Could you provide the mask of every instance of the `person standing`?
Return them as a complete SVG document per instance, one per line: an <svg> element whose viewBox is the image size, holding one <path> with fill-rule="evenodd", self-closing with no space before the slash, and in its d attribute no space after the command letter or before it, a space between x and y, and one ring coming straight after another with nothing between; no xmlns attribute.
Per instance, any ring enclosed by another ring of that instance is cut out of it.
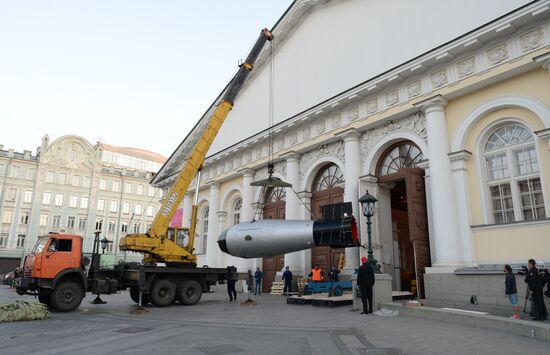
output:
<svg viewBox="0 0 550 355"><path fill-rule="evenodd" d="M254 295L258 295L257 294L261 295L261 288L262 284L263 274L259 267L257 267L257 268L254 275L255 284L255 288Z"/></svg>
<svg viewBox="0 0 550 355"><path fill-rule="evenodd" d="M506 275L505 280L505 297L507 297L514 310L514 314L511 318L519 319L519 310L517 290L516 284L516 280L511 268L510 265L506 264L503 271L504 271Z"/></svg>
<svg viewBox="0 0 550 355"><path fill-rule="evenodd" d="M293 276L291 271L290 271L288 266L286 267L285 268L285 272L284 270L282 278L284 282L284 284L283 295L287 295L291 292L292 280Z"/></svg>
<svg viewBox="0 0 550 355"><path fill-rule="evenodd" d="M536 267L536 261L533 259L529 259L527 269L528 267L528 271L525 277L525 283L527 283L529 288L532 292L532 302L534 318L531 319L535 320L547 320L547 311L544 303L543 288L543 279Z"/></svg>
<svg viewBox="0 0 550 355"><path fill-rule="evenodd" d="M367 263L368 259L365 257L361 257L362 265L359 269L357 277L357 285L360 287L361 297L363 305L363 311L361 314L373 313L373 286L375 283L375 279L374 270L371 265Z"/></svg>
<svg viewBox="0 0 550 355"><path fill-rule="evenodd" d="M339 281L339 277L338 275L340 272L336 266L334 265L333 264L330 270L328 275L331 281L333 282L337 282Z"/></svg>
<svg viewBox="0 0 550 355"><path fill-rule="evenodd" d="M237 295L235 285L236 284L236 280L234 277L230 276L227 281L227 291L229 296L230 302L235 300L236 301L237 299ZM228 269L228 274L231 275L232 273L236 273L236 269L234 266L230 266L226 268Z"/></svg>
<svg viewBox="0 0 550 355"><path fill-rule="evenodd" d="M251 296L253 284L253 276L250 269L249 271L248 269L246 283L247 283L248 295L248 300L251 300Z"/></svg>
<svg viewBox="0 0 550 355"><path fill-rule="evenodd" d="M312 278L310 279L314 282L319 282L323 281L324 277L324 273L323 273L322 269L319 268L319 264L315 264L315 265L311 272L308 276Z"/></svg>

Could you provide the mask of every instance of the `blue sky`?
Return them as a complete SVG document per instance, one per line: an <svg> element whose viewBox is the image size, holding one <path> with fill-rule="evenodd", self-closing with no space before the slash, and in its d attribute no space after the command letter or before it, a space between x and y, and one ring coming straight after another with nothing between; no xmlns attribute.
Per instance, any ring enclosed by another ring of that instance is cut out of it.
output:
<svg viewBox="0 0 550 355"><path fill-rule="evenodd" d="M264 0L260 1L230 0L148 0L101 0L93 1L75 0L53 1L0 0L0 144L18 151L28 149L34 152L44 134L49 133L51 140L66 134L77 134L94 143L98 140L118 146L129 146L147 149L169 156L233 75L239 59L245 57L263 27L271 28L290 4L292 0Z"/></svg>

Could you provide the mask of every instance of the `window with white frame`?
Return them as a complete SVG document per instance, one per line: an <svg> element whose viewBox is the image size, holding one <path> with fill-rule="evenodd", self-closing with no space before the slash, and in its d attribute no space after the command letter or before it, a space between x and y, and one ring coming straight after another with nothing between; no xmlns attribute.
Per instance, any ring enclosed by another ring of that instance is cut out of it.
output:
<svg viewBox="0 0 550 355"><path fill-rule="evenodd" d="M24 192L24 202L27 203L32 203L33 192L28 190L27 190L25 191Z"/></svg>
<svg viewBox="0 0 550 355"><path fill-rule="evenodd" d="M111 203L110 208L110 212L117 212L118 210L118 201L114 200L112 200Z"/></svg>
<svg viewBox="0 0 550 355"><path fill-rule="evenodd" d="M63 185L65 185L67 180L67 174L65 173L60 173L58 176L58 184Z"/></svg>
<svg viewBox="0 0 550 355"><path fill-rule="evenodd" d="M0 247L6 247L8 243L9 235L10 234L3 232L5 233L0 233Z"/></svg>
<svg viewBox="0 0 550 355"><path fill-rule="evenodd" d="M2 223L11 223L13 215L13 211L9 210L5 210L3 214Z"/></svg>
<svg viewBox="0 0 550 355"><path fill-rule="evenodd" d="M85 217L80 217L79 220L79 224L78 228L81 229L85 229L86 227L87 222L87 218Z"/></svg>
<svg viewBox="0 0 550 355"><path fill-rule="evenodd" d="M54 215L53 218L52 227L58 227L56 228L60 227L61 221L61 216L59 215Z"/></svg>
<svg viewBox="0 0 550 355"><path fill-rule="evenodd" d="M12 166L10 169L10 177L15 178L19 178L20 176L21 171L21 167L17 166Z"/></svg>
<svg viewBox="0 0 550 355"><path fill-rule="evenodd" d="M107 181L105 179L101 179L99 185L99 189L102 190L106 190L107 188Z"/></svg>
<svg viewBox="0 0 550 355"><path fill-rule="evenodd" d="M123 213L125 214L129 214L130 212L130 203L126 202L124 202L123 205Z"/></svg>
<svg viewBox="0 0 550 355"><path fill-rule="evenodd" d="M63 206L63 203L64 195L60 194L56 194L55 201L55 206Z"/></svg>
<svg viewBox="0 0 550 355"><path fill-rule="evenodd" d="M134 223L133 230L134 233L139 233L140 231L140 223L138 222L139 223Z"/></svg>
<svg viewBox="0 0 550 355"><path fill-rule="evenodd" d="M46 174L46 182L49 183L53 183L55 178L55 172L53 171L48 171Z"/></svg>
<svg viewBox="0 0 550 355"><path fill-rule="evenodd" d="M28 212L23 212L21 215L20 220L20 224L25 225L27 225L29 222L30 213Z"/></svg>
<svg viewBox="0 0 550 355"><path fill-rule="evenodd" d="M17 196L17 189L13 188L9 188L7 189L7 193L6 200L9 201L15 201Z"/></svg>
<svg viewBox="0 0 550 355"><path fill-rule="evenodd" d="M27 170L27 174L26 179L29 180L34 180L36 177L36 169L30 168Z"/></svg>
<svg viewBox="0 0 550 355"><path fill-rule="evenodd" d="M132 189L132 184L130 183L125 183L124 188L124 193L131 193Z"/></svg>
<svg viewBox="0 0 550 355"><path fill-rule="evenodd" d="M97 219L96 222L95 226L95 230L98 231L98 230L101 231L102 229L103 223L103 219Z"/></svg>
<svg viewBox="0 0 550 355"><path fill-rule="evenodd" d="M232 216L231 220L233 225L239 224L241 220L242 203L242 199L239 197L234 200L233 203L231 211L231 216Z"/></svg>
<svg viewBox="0 0 550 355"><path fill-rule="evenodd" d="M88 176L84 177L83 183L83 187L89 188L91 185L92 178Z"/></svg>
<svg viewBox="0 0 550 355"><path fill-rule="evenodd" d="M148 196L153 197L155 194L155 189L153 187L149 187L148 190Z"/></svg>
<svg viewBox="0 0 550 355"><path fill-rule="evenodd" d="M89 198L87 197L82 197L81 199L80 208L82 209L86 209L88 208Z"/></svg>
<svg viewBox="0 0 550 355"><path fill-rule="evenodd" d="M128 223L126 222L122 222L121 225L121 232L123 233L127 233L128 231Z"/></svg>
<svg viewBox="0 0 550 355"><path fill-rule="evenodd" d="M70 196L69 205L72 208L77 208L78 204L78 197L76 196Z"/></svg>
<svg viewBox="0 0 550 355"><path fill-rule="evenodd" d="M142 205L140 203L136 203L135 206L135 214L137 215L141 215L142 213Z"/></svg>
<svg viewBox="0 0 550 355"><path fill-rule="evenodd" d="M154 213L154 211L153 206L149 205L148 207L147 205L147 212L146 210L147 216L152 217Z"/></svg>
<svg viewBox="0 0 550 355"><path fill-rule="evenodd" d="M67 221L67 228L75 228L75 224L76 218L75 216L68 216Z"/></svg>
<svg viewBox="0 0 550 355"><path fill-rule="evenodd" d="M103 199L98 199L97 206L97 210L100 211L104 211L105 207L105 200Z"/></svg>
<svg viewBox="0 0 550 355"><path fill-rule="evenodd" d="M110 232L114 232L115 230L116 225L115 221L111 220L108 223L108 231Z"/></svg>
<svg viewBox="0 0 550 355"><path fill-rule="evenodd" d="M112 191L117 192L121 191L120 190L120 182L118 181L113 181L112 184Z"/></svg>
<svg viewBox="0 0 550 355"><path fill-rule="evenodd" d="M539 167L534 136L526 127L517 123L509 123L503 125L499 125L491 130L484 146L485 173L488 186L493 222L497 224L504 224L519 221L532 221L546 218Z"/></svg>
<svg viewBox="0 0 550 355"><path fill-rule="evenodd" d="M25 237L27 237L23 234L18 234L17 238L17 242L16 247L19 248L23 248L25 244Z"/></svg>
<svg viewBox="0 0 550 355"><path fill-rule="evenodd" d="M44 194L43 192L43 197L42 204L47 205L49 205L51 202L51 193L47 192L45 192Z"/></svg>
<svg viewBox="0 0 550 355"><path fill-rule="evenodd" d="M137 192L135 192L139 195L143 195L144 187L144 186L140 184L138 185L137 186Z"/></svg>
<svg viewBox="0 0 550 355"><path fill-rule="evenodd" d="M39 225L42 227L46 227L48 223L48 215L46 214L41 214L40 217Z"/></svg>

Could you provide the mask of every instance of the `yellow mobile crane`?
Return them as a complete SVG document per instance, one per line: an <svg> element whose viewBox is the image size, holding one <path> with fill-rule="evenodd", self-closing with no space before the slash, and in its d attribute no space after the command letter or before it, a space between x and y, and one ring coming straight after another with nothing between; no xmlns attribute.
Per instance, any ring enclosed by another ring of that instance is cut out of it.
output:
<svg viewBox="0 0 550 355"><path fill-rule="evenodd" d="M267 41L271 41L274 37L270 30L264 28L246 59L242 64L231 82L227 87L220 101L209 119L208 124L184 164L174 184L166 196L148 232L144 234L129 234L122 238L119 245L121 250L144 253L144 262L155 262L196 264L197 259L193 252L197 210L196 200L192 208L191 223L188 233L189 239L187 245L179 245L177 241L183 230L169 228L169 224L190 185L197 175L197 192L200 179L200 170L204 162L207 153L228 114L233 107L235 99L258 56Z"/></svg>

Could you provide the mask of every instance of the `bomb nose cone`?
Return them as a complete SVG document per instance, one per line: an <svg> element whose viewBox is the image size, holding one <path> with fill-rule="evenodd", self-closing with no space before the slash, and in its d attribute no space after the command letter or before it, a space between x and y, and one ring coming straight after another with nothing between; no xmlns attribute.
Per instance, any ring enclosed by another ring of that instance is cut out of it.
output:
<svg viewBox="0 0 550 355"><path fill-rule="evenodd" d="M224 230L220 235L218 241L219 248L225 253L229 253L228 251L226 239L227 234L227 230Z"/></svg>

